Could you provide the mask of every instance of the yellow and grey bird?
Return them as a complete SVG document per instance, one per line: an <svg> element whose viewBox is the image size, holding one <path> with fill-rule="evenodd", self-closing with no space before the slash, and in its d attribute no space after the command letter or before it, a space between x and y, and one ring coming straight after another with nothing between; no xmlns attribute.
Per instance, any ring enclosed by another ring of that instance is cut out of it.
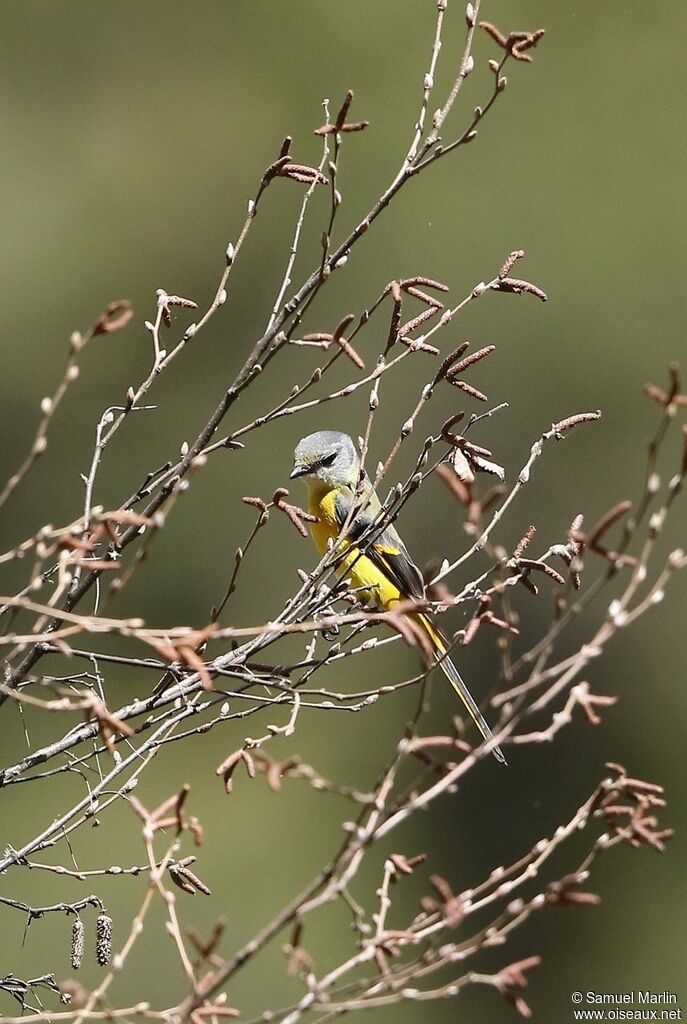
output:
<svg viewBox="0 0 687 1024"><path fill-rule="evenodd" d="M337 431L318 431L303 438L295 449L292 479L302 477L308 486L309 498L308 511L318 519L310 525L318 552L325 555L330 540L336 542L345 523L347 527L340 549L344 556L336 570L341 578L349 578L365 604L388 610L404 599L421 599L426 595L423 578L394 527L389 525L361 550L356 544L378 515L381 505L368 477L364 475L361 495L355 496L360 476L360 459L353 441L348 435ZM428 637L435 659L459 696L484 739L490 740L492 733L462 678L446 653L447 643L425 613L411 613L409 617ZM349 524L348 520L354 503L361 504L361 510ZM498 761L506 763L502 751L496 745L492 751Z"/></svg>

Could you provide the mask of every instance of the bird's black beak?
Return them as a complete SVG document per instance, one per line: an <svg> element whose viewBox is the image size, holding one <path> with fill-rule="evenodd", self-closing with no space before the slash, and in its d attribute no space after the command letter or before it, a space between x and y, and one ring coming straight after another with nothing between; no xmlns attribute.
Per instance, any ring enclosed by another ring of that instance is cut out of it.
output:
<svg viewBox="0 0 687 1024"><path fill-rule="evenodd" d="M310 471L310 467L306 465L295 465L293 470L290 474L289 479L293 479L307 475Z"/></svg>

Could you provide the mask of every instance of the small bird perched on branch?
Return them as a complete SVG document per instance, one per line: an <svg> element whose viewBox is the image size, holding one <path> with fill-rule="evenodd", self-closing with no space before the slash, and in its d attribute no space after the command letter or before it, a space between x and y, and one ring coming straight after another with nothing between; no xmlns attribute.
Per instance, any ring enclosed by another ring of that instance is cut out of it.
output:
<svg viewBox="0 0 687 1024"><path fill-rule="evenodd" d="M318 431L303 438L295 449L292 479L302 477L308 486L309 496L308 511L318 519L309 526L320 555L326 554L330 540L336 543L343 529L340 547L343 557L337 569L339 576L349 578L365 603L390 612L403 600L422 601L425 596L424 580L392 524L376 534L373 527L382 507L367 474L363 474L362 489L358 492L361 464L354 442L348 435L337 431ZM490 740L492 733L462 678L446 653L447 644L426 613L409 611L407 615L409 622L426 637L425 644L461 699L484 739ZM495 745L492 751L498 762L507 763L501 749ZM370 537L363 537L370 529Z"/></svg>

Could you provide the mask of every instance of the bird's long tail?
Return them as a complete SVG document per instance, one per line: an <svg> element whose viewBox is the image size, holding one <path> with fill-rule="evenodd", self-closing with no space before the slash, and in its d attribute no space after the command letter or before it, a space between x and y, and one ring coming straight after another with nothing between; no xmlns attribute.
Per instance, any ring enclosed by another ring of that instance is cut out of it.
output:
<svg viewBox="0 0 687 1024"><path fill-rule="evenodd" d="M419 614L413 616L430 638L435 654L436 661L460 698L483 738L487 740L492 739L492 733L465 683L448 655L446 642L439 631L435 628L427 616ZM507 764L506 759L500 747L494 746L491 751L499 763Z"/></svg>

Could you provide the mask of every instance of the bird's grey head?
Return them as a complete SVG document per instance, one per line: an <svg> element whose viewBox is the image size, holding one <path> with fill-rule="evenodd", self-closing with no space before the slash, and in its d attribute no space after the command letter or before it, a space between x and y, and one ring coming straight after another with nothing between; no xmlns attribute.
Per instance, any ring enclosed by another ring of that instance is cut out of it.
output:
<svg viewBox="0 0 687 1024"><path fill-rule="evenodd" d="M333 486L357 485L360 462L353 440L346 434L336 431L319 431L302 438L294 451L294 468L289 478L305 477L307 482L316 479Z"/></svg>

